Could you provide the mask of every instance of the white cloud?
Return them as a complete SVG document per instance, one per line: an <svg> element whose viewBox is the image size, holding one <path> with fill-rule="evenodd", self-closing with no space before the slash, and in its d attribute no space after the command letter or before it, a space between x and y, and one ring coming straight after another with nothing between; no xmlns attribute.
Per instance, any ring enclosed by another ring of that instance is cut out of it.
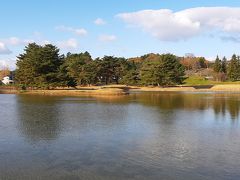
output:
<svg viewBox="0 0 240 180"><path fill-rule="evenodd" d="M17 45L21 44L21 40L18 38L14 37L10 37L10 38L6 40L6 43L12 45Z"/></svg>
<svg viewBox="0 0 240 180"><path fill-rule="evenodd" d="M131 26L138 27L145 31L149 33L160 40L167 41L172 41L188 39L198 35L203 32L218 31L229 34L240 33L240 8L222 7L197 7L199 8L194 8L182 10L183 11L174 12L168 9L152 10L146 10L135 12L118 14L117 17L118 17Z"/></svg>
<svg viewBox="0 0 240 180"><path fill-rule="evenodd" d="M0 54L11 54L12 53L6 46L3 42L0 42Z"/></svg>
<svg viewBox="0 0 240 180"><path fill-rule="evenodd" d="M71 32L75 34L80 36L84 36L87 35L88 31L83 28L75 28L64 26L59 26L55 28L57 29L56 30L68 32Z"/></svg>
<svg viewBox="0 0 240 180"><path fill-rule="evenodd" d="M78 47L78 43L76 39L72 38L69 39L65 41L58 42L57 44L60 48L69 49L74 49Z"/></svg>
<svg viewBox="0 0 240 180"><path fill-rule="evenodd" d="M97 18L94 22L95 25L105 25L106 23L103 19L99 18Z"/></svg>
<svg viewBox="0 0 240 180"><path fill-rule="evenodd" d="M35 39L22 39L15 37L9 37L11 38L3 39L2 41L5 45L12 46L24 46L30 43L34 43L34 42L41 45L50 44L51 42L51 41L44 39L39 38L34 40Z"/></svg>
<svg viewBox="0 0 240 180"><path fill-rule="evenodd" d="M34 40L28 39L22 39L15 37L11 37L9 38L1 40L7 45L14 46L24 45L34 42Z"/></svg>
<svg viewBox="0 0 240 180"><path fill-rule="evenodd" d="M118 38L114 35L110 35L104 34L105 35L100 35L98 39L100 40L98 41L107 42L111 42L116 40Z"/></svg>
<svg viewBox="0 0 240 180"><path fill-rule="evenodd" d="M15 63L17 62L15 60L7 59L0 59L0 69L7 68L5 67L12 69L10 70L14 70L16 67Z"/></svg>
<svg viewBox="0 0 240 180"><path fill-rule="evenodd" d="M10 45L25 45L31 43L35 42L34 41L33 39L20 39L16 37L10 37L7 41L6 43Z"/></svg>

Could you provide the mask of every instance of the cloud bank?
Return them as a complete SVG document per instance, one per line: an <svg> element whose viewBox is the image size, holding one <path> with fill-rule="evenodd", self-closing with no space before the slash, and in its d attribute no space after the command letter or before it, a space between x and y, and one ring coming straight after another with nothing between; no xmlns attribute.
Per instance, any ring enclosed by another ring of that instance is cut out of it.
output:
<svg viewBox="0 0 240 180"><path fill-rule="evenodd" d="M181 11L175 12L169 9L151 10L146 10L135 12L118 14L117 17L121 19L129 25L135 27L140 28L146 32L150 33L153 36L163 41L172 41L185 40L196 36L204 32L217 31L224 33L232 37L240 33L240 8L224 7L200 7L196 8L186 9Z"/></svg>

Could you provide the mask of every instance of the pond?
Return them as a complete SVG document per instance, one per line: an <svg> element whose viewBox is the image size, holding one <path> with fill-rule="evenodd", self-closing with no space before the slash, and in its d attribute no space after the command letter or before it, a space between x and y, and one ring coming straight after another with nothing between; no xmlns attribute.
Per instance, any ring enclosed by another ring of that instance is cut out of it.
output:
<svg viewBox="0 0 240 180"><path fill-rule="evenodd" d="M159 179L170 180L174 179L183 180L189 179L230 180L240 179L240 126L239 122L240 116L240 94L198 93L149 92L147 93L134 93L127 96L107 97L62 97L19 95L0 95L0 179L26 180L39 179L50 180L73 179L102 179L106 180L123 179Z"/></svg>

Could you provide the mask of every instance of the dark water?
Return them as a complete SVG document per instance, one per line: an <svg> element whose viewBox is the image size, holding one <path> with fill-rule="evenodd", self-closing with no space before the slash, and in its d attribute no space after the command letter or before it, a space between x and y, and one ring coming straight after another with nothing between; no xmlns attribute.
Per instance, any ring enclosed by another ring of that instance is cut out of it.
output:
<svg viewBox="0 0 240 180"><path fill-rule="evenodd" d="M0 95L0 180L31 180L80 179L87 180L101 179L105 180L124 179L145 179L182 180L193 179L240 180L240 113L240 94L189 94L167 93L141 93L122 97L106 98L80 97L82 98L8 95Z"/></svg>

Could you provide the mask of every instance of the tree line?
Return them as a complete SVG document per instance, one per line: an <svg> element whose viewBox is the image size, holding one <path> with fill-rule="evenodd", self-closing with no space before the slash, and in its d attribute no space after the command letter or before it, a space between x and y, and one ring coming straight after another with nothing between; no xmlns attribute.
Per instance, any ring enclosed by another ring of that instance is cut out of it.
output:
<svg viewBox="0 0 240 180"><path fill-rule="evenodd" d="M118 84L151 86L169 86L182 84L187 77L185 73L190 74L190 75L205 69L214 72L209 76L214 76L214 79L220 81L226 81L224 80L235 81L240 80L240 57L235 55L228 61L225 57L221 60L218 55L214 63L206 60L204 57L178 57L172 54L147 54L140 57L126 59L122 57L106 56L99 58L93 59L89 52L75 53L60 54L59 48L51 44L49 44L42 46L35 43L31 43L25 47L24 52L17 57L15 76L15 81L18 85L23 87L46 88L62 87L69 86L73 87L91 85L97 85Z"/></svg>
<svg viewBox="0 0 240 180"><path fill-rule="evenodd" d="M176 56L171 54L158 54L154 55L154 58L150 58L151 54L142 56L140 61L136 61L133 59L126 59L122 57L106 56L99 58L93 59L88 52L74 54L68 53L65 55L60 54L60 50L56 46L49 44L42 46L35 43L32 43L25 47L24 52L17 57L15 76L15 80L20 86L24 87L47 88L45 89L63 86L69 86L74 87L80 85L80 86L91 85L123 84L130 85L152 85L165 86L182 84L184 79L184 66L180 63L180 59Z"/></svg>
<svg viewBox="0 0 240 180"><path fill-rule="evenodd" d="M226 58L227 57L223 57L223 59L221 59L217 56L213 66L213 69L217 78L216 79L220 81L230 80L231 81L236 81L240 80L240 56L238 56L235 54L233 54L231 59L228 62Z"/></svg>

